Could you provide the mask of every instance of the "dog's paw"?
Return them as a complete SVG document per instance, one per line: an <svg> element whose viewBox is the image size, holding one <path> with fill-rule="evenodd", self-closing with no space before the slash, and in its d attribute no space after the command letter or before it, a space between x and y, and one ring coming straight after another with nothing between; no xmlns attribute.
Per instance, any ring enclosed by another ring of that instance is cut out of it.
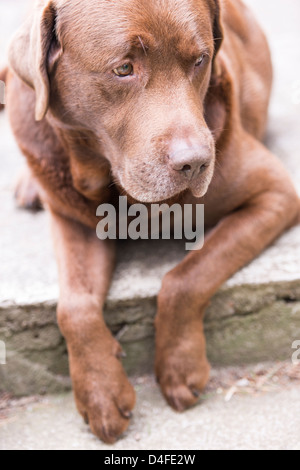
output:
<svg viewBox="0 0 300 470"><path fill-rule="evenodd" d="M101 358L107 362L102 367L97 364L86 365L86 369L76 367L72 374L72 378L75 397L77 407L84 420L90 427L93 433L105 443L112 444L125 432L129 425L135 403L135 392L133 387L127 378L120 361L116 358L110 356L109 360Z"/></svg>
<svg viewBox="0 0 300 470"><path fill-rule="evenodd" d="M38 190L38 186L28 167L25 167L20 174L15 186L15 190L14 194L16 202L17 207L33 211L38 211L43 208L41 200L39 194Z"/></svg>
<svg viewBox="0 0 300 470"><path fill-rule="evenodd" d="M188 338L184 338L176 340L169 345L167 343L164 348L159 348L156 353L156 360L155 364L156 376L161 388L162 392L168 403L175 411L182 412L193 406L198 402L202 392L208 382L210 371L210 366L206 358L205 349L205 343L203 335L195 333Z"/></svg>

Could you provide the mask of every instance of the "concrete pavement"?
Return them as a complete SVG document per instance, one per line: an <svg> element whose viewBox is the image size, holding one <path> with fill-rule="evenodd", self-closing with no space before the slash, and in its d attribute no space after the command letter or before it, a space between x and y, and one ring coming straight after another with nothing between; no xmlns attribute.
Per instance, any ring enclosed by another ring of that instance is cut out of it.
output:
<svg viewBox="0 0 300 470"><path fill-rule="evenodd" d="M241 393L228 400L229 395L219 389L205 396L200 405L183 414L176 414L165 404L153 379L146 377L135 385L138 395L138 401L133 420L124 437L113 446L108 446L95 439L75 409L73 398L70 394L44 398L40 403L30 403L21 410L11 411L6 419L0 421L0 449L11 450L108 450L112 452L119 450L244 450L300 450L300 386L293 385L283 387L279 386L271 392L254 394Z"/></svg>

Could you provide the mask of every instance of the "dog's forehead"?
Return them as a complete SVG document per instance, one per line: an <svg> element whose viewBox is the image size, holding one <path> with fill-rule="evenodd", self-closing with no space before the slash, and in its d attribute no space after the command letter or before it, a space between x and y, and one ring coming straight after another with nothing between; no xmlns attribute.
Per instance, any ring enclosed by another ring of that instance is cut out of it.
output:
<svg viewBox="0 0 300 470"><path fill-rule="evenodd" d="M143 47L153 47L165 44L176 47L184 52L189 49L204 48L212 40L212 33L210 13L207 0L76 0L66 1L60 0L60 7L58 11L58 27L65 46L84 55L83 59L92 62L99 60L100 51L102 61L109 61L114 56L124 57L131 43L135 42Z"/></svg>

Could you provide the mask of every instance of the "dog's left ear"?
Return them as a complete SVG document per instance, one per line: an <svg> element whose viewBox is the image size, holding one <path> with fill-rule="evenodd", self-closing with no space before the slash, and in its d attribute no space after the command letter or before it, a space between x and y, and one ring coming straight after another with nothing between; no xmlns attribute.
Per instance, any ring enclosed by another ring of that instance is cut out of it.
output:
<svg viewBox="0 0 300 470"><path fill-rule="evenodd" d="M220 73L218 62L216 59L216 57L221 47L224 37L224 35L222 23L222 19L221 4L220 0L209 0L210 7L212 18L213 31L214 43L214 53L212 71L212 75L215 77L219 75Z"/></svg>
<svg viewBox="0 0 300 470"><path fill-rule="evenodd" d="M221 47L224 37L222 22L221 15L221 7L220 0L213 0L214 14L213 31L215 48L214 55L214 59Z"/></svg>
<svg viewBox="0 0 300 470"><path fill-rule="evenodd" d="M17 32L11 42L9 50L9 59L10 65L14 72L28 85L35 90L36 96L35 118L38 122L43 119L48 109L50 93L49 72L62 53L62 48L57 38L56 31L56 10L53 0L36 0L36 2L33 14Z"/></svg>

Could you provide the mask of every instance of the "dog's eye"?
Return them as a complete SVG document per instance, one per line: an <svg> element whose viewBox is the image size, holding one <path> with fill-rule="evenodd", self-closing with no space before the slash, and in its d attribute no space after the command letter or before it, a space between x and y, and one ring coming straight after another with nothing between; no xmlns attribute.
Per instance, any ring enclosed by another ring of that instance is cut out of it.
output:
<svg viewBox="0 0 300 470"><path fill-rule="evenodd" d="M114 69L113 72L116 75L120 77L124 77L129 76L133 74L133 65L130 63L126 63L119 67Z"/></svg>
<svg viewBox="0 0 300 470"><path fill-rule="evenodd" d="M205 54L203 54L196 60L195 65L197 67L201 66L204 61L205 57Z"/></svg>

